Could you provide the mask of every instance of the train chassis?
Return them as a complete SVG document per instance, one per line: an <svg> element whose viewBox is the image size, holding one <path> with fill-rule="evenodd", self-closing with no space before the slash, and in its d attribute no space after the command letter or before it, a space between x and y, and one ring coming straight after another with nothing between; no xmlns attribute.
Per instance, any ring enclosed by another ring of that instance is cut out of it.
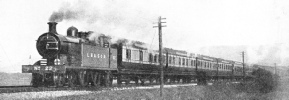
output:
<svg viewBox="0 0 289 100"><path fill-rule="evenodd" d="M66 73L32 73L32 86L36 87L43 86L47 87L51 86L60 87L67 86L71 87L80 86L93 86L98 87L102 86L107 87L112 86L113 80L116 79L118 85L122 85L124 82L127 86L131 81L137 85L144 85L146 81L147 82L151 84L156 84L160 83L160 76L157 74L131 74L119 73L116 71L105 70L73 69L68 69L67 68ZM183 83L187 83L196 82L201 85L206 85L208 80L209 81L216 81L229 80L233 81L243 79L240 77L212 77L206 76L206 72L201 72L196 75L165 75L164 78L164 83L166 84Z"/></svg>
<svg viewBox="0 0 289 100"><path fill-rule="evenodd" d="M32 80L31 82L32 86L36 87L43 86L54 86L58 87L67 86L71 87L80 86L89 86L87 85L96 86L111 86L114 77L113 73L115 73L114 71L104 70L90 70L72 69L68 69L67 68L66 73L32 73Z"/></svg>

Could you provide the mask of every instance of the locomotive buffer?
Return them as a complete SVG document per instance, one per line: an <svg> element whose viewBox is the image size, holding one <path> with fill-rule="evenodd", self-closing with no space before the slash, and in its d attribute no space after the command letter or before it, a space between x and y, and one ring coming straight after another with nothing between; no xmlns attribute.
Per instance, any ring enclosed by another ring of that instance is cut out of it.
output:
<svg viewBox="0 0 289 100"><path fill-rule="evenodd" d="M166 25L162 26L162 23L166 23L167 22L162 22L163 19L167 19L165 18L161 18L161 15L158 19L158 26L155 26L152 28L156 28L157 27L159 30L159 56L160 70L161 68L160 74L160 78L161 76L160 81L160 95L162 98L163 92L164 78L164 71L162 70L164 70L163 66L162 57L162 47L163 49L162 44L162 27L166 27Z"/></svg>

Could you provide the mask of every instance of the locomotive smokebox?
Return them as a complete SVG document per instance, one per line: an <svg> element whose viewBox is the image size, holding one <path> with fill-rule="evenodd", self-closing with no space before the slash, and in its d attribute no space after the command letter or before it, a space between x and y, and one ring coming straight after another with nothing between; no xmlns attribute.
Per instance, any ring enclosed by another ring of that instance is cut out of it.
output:
<svg viewBox="0 0 289 100"><path fill-rule="evenodd" d="M47 23L49 26L49 32L56 34L57 34L56 29L57 22L49 22Z"/></svg>

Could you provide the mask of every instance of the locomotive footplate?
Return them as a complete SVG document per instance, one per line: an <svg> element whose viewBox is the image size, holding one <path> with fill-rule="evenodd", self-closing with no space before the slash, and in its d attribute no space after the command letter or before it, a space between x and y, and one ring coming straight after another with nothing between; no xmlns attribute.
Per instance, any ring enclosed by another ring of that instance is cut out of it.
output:
<svg viewBox="0 0 289 100"><path fill-rule="evenodd" d="M65 73L66 69L66 66L62 65L55 65L51 66L43 65L22 65L22 73Z"/></svg>

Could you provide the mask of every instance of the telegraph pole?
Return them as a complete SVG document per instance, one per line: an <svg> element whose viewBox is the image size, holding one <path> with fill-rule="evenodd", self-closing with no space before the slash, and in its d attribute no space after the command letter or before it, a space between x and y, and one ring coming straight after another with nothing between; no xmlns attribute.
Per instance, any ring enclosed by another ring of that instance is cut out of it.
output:
<svg viewBox="0 0 289 100"><path fill-rule="evenodd" d="M167 22L162 22L161 23L162 19L167 19L165 18L161 18L161 15L158 20L158 26L154 26L154 28L157 27L159 31L159 56L160 70L161 70L160 73L160 96L162 97L163 96L163 92L164 78L164 72L163 69L164 71L162 60L162 47L163 49L162 44L162 27L166 27L167 26L162 26L162 23L166 23Z"/></svg>
<svg viewBox="0 0 289 100"><path fill-rule="evenodd" d="M276 63L274 63L275 69L275 76L277 74Z"/></svg>
<svg viewBox="0 0 289 100"><path fill-rule="evenodd" d="M244 58L245 52L243 50L242 54L242 58L243 70L243 81L245 78L245 67Z"/></svg>
<svg viewBox="0 0 289 100"><path fill-rule="evenodd" d="M219 59L218 58L216 59L217 63L217 72L216 75L217 73L216 77L217 82L219 78L219 76L218 78L219 72Z"/></svg>

